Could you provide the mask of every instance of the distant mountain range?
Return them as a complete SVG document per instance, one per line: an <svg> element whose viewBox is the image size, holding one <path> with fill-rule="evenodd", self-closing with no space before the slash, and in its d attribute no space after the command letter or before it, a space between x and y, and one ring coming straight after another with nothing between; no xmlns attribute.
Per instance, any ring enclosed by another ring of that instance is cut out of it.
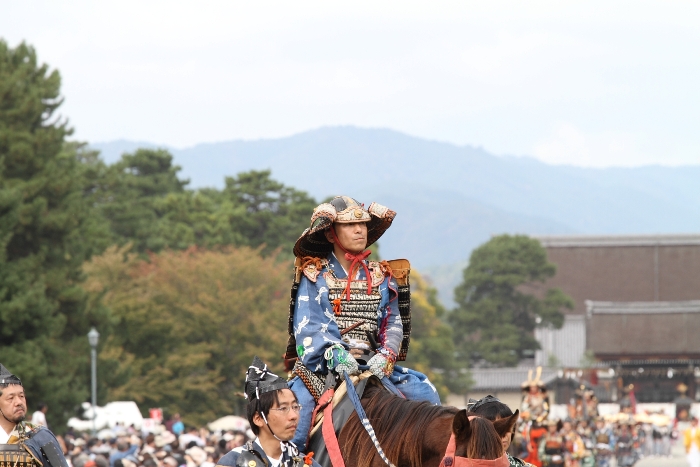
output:
<svg viewBox="0 0 700 467"><path fill-rule="evenodd" d="M364 129L353 127L326 127L285 138L200 144L184 150L168 148L182 169L181 176L191 180L190 187L222 187L226 176L253 169L271 169L274 178L309 193L318 199L337 194L348 194L367 204L375 200L398 212L396 221L380 242L383 257L408 257L417 270L430 277L448 306L452 304L452 290L459 281L471 250L493 235L503 233L550 234L602 234L681 233L700 232L700 166L619 168L596 169L549 165L527 157L495 156L479 148L426 140L385 129ZM142 147L159 147L149 143L120 140L90 145L100 151L104 160L110 163L117 161L123 153Z"/></svg>

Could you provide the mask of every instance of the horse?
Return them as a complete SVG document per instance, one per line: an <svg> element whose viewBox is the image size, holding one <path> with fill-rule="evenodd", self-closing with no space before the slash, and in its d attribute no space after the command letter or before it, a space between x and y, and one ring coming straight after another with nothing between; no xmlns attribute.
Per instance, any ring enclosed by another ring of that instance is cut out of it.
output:
<svg viewBox="0 0 700 467"><path fill-rule="evenodd" d="M490 460L504 456L502 438L513 429L519 415L519 410L510 417L493 422L454 407L432 405L427 402L409 401L388 392L380 386L368 384L364 392L361 403L374 430L379 443L390 462L398 467L438 467L445 455L451 435L454 434L456 446L454 456ZM385 462L381 458L356 413L353 413L339 433L338 442L346 467L386 467Z"/></svg>

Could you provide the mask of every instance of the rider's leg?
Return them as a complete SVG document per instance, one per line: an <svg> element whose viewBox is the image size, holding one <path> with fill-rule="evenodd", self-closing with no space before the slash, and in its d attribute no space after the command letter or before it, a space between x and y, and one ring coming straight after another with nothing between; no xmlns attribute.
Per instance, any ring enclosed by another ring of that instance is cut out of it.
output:
<svg viewBox="0 0 700 467"><path fill-rule="evenodd" d="M299 403L302 407L299 417L297 428L292 442L294 442L300 452L305 452L308 434L310 429L312 415L315 405L315 400L299 377L294 377L289 383L289 387L296 395Z"/></svg>
<svg viewBox="0 0 700 467"><path fill-rule="evenodd" d="M409 400L422 400L427 401L435 405L442 405L436 389L432 383L428 380L427 376L417 371L407 368L401 367L397 365L389 378L398 390Z"/></svg>

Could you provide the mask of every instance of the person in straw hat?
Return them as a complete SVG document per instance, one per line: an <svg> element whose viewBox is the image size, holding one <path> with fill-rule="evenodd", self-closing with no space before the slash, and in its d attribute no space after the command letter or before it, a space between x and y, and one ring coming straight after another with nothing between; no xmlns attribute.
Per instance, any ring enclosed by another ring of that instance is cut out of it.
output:
<svg viewBox="0 0 700 467"><path fill-rule="evenodd" d="M392 391L409 399L440 403L438 393L424 374L394 365L396 361L405 360L410 336L410 286L408 280L411 265L406 260L384 261L367 261L371 251L366 249L376 242L391 225L396 213L374 202L368 208L348 196L338 196L314 209L310 225L297 240L293 250L296 260L289 319L289 340L285 357L289 361L296 360L290 385L303 406L294 442L301 447L305 446L315 404L322 394L328 372L337 377L358 372L359 364L364 365Z"/></svg>

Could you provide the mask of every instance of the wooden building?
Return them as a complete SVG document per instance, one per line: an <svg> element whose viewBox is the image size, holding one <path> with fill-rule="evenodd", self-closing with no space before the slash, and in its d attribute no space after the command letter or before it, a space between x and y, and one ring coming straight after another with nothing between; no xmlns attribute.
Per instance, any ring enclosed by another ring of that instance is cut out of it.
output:
<svg viewBox="0 0 700 467"><path fill-rule="evenodd" d="M557 274L544 285L535 287L538 292L557 286L574 299L576 307L566 318L564 327L560 330L542 328L535 333L543 349L536 354L536 364L571 368L589 366L600 368L602 374L613 376L614 383L605 392L612 401L621 396L622 388L634 383L638 402L671 402L678 396L677 387L682 383L689 387L688 396L700 401L700 235L636 235L632 236L536 236L547 251L548 259L557 266Z"/></svg>

